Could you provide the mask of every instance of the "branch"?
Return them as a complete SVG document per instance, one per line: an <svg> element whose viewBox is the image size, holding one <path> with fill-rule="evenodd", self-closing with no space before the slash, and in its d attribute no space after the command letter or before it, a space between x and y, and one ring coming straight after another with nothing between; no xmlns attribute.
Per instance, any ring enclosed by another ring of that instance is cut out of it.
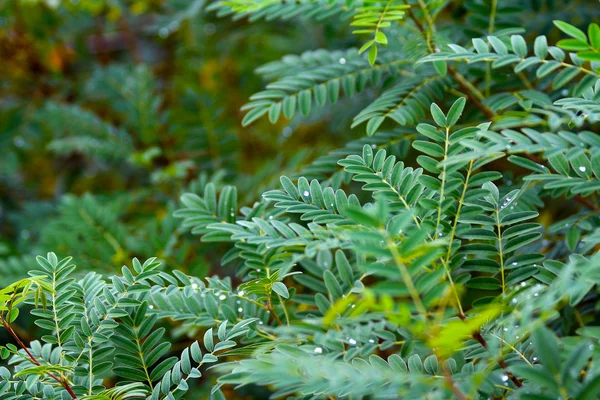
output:
<svg viewBox="0 0 600 400"><path fill-rule="evenodd" d="M9 333L14 339L17 343L26 353L32 363L38 366L42 366L40 363L21 340L13 329L7 321L2 317L1 322L3 326ZM63 377L59 377L52 373L47 373L50 377L58 382L69 394L71 398L76 399L77 397L71 388L69 384L67 379Z"/></svg>
<svg viewBox="0 0 600 400"><path fill-rule="evenodd" d="M470 82L469 82L459 73L452 67L448 66L447 68L449 73L456 81L463 90L473 104L482 111L483 114L490 120L491 120L495 117L495 113L481 102L479 96L477 96L477 91Z"/></svg>
<svg viewBox="0 0 600 400"><path fill-rule="evenodd" d="M483 104L482 102L484 98L480 92L465 78L452 67L447 66L448 72L454 79L469 98L470 101L491 121L495 116L494 112ZM415 15L411 8L406 11L417 28L425 38L430 52L434 54L435 49L430 39L430 36L423 25Z"/></svg>
<svg viewBox="0 0 600 400"><path fill-rule="evenodd" d="M574 198L577 202L585 206L591 210L595 211L599 211L600 207L597 205L593 203L579 194L574 197ZM533 155L529 154L526 154L526 158L538 164L542 165L544 163L543 162Z"/></svg>
<svg viewBox="0 0 600 400"><path fill-rule="evenodd" d="M522 387L523 385L521 381L512 373L508 370L508 366L501 355L498 361L500 367L504 369L507 375L514 384L518 387ZM484 348L488 349L488 345L486 341L483 337L478 331L473 334L473 338L479 342ZM463 319L465 318L460 318Z"/></svg>

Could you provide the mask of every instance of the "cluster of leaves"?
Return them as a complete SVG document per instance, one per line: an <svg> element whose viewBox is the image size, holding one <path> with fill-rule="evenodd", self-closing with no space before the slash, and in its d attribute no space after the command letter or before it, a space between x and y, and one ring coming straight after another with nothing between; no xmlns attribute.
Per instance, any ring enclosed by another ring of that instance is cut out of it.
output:
<svg viewBox="0 0 600 400"><path fill-rule="evenodd" d="M270 160L272 170L257 174L265 186L219 172L229 157L215 151L223 137L211 117L198 121L181 110L170 111L147 67L102 69L86 80L86 100L114 108L111 120L69 106L48 103L19 131L33 147L43 145L63 155L75 149L96 161L130 163L148 169L152 182L182 191L179 206L166 206L169 218L144 230L120 217L143 191L112 196L62 196L61 214L41 236L40 245L76 253L83 242L83 271L78 273L68 257L60 261L54 253L37 258L38 268L27 263L28 276L0 290L0 322L10 338L0 351L8 366L0 368L0 398L173 399L192 396L312 399L320 398L535 399L596 399L600 391L600 329L597 325L600 302L600 202L600 136L596 133L600 114L600 31L595 23L600 7L587 2L470 0L458 3L437 0L393 1L320 1L223 0L211 4L207 10L258 24L298 18L311 27L314 19L328 19L354 47L337 50L315 50L269 62L256 70L267 83L242 109L246 135L287 118L290 129L332 119L343 133L354 127L360 136L308 163L300 150L293 166L282 173L278 160ZM194 141L185 133L199 121L205 131L199 145L209 156L215 176L203 175L184 189L185 179L159 174L153 164L165 157L171 171L199 160L161 154L165 134L184 147ZM196 18L203 5L173 2L174 22L160 25L158 35L168 37L186 18ZM232 271L234 276L201 278L176 266L194 263L201 257ZM126 263L129 256L154 252L161 258L140 263L136 257L116 275L85 271L99 264ZM23 320L32 320L40 340L22 341ZM78 130L62 130L51 115L64 115ZM15 272L22 263L12 258L0 267ZM210 363L211 377L194 386ZM184 99L197 105L197 94Z"/></svg>

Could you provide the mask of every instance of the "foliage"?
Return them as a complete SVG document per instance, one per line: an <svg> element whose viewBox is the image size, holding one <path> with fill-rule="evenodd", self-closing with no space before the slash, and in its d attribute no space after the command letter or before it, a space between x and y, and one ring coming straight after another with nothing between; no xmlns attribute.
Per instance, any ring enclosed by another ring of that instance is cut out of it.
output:
<svg viewBox="0 0 600 400"><path fill-rule="evenodd" d="M0 349L0 399L100 399L255 398L594 399L600 391L598 307L600 280L599 228L600 138L598 134L600 78L598 4L558 1L321 1L222 0L204 7L203 2L139 2L101 6L61 4L50 10L56 19L46 29L72 28L61 46L33 36L36 12L49 11L53 4L13 1L3 8L12 32L57 54L39 62L46 72L35 78L12 58L6 102L0 103L9 161L2 169L19 173L2 179L12 188L3 204L10 211L1 260L0 321L7 335ZM67 44L90 27L59 21L73 15L88 23L96 17L120 27L132 60L121 64L97 59L91 74L68 72ZM243 97L220 70L217 79L196 81L196 61L207 62L217 55L224 70L231 56L240 64L269 61L255 71L266 84L242 80L254 93L236 114ZM169 73L141 61L145 57L129 24L153 14L151 49L177 46ZM38 78L49 91L26 110L27 82ZM60 180L29 167L49 164L49 160L68 166ZM52 182L37 182L37 201L23 201L19 193L38 177ZM284 29L287 46L279 44L271 25ZM274 40L257 51L254 37ZM85 180L85 171L112 177ZM53 251L72 254L79 268L67 257L61 260ZM220 30L217 41L197 41ZM274 58L290 48L300 54ZM32 254L49 251L33 265ZM118 273L109 265L124 265Z"/></svg>

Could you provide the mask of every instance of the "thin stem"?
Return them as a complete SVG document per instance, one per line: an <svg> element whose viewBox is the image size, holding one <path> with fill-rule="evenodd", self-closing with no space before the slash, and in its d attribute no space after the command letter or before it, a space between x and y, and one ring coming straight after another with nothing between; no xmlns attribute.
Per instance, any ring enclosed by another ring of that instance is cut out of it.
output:
<svg viewBox="0 0 600 400"><path fill-rule="evenodd" d="M9 333L17 343L25 352L29 358L32 363L38 366L41 366L41 364L29 350L14 331L8 322L4 318L0 318L0 321L3 326ZM76 399L77 397L69 385L68 380L64 377L59 377L52 373L48 373L49 376L60 384L69 394L71 398Z"/></svg>
<svg viewBox="0 0 600 400"><path fill-rule="evenodd" d="M89 370L88 373L89 385L88 392L88 396L91 396L93 393L93 346L91 342L91 340L88 340L89 349L88 354L89 361L88 366Z"/></svg>
<svg viewBox="0 0 600 400"><path fill-rule="evenodd" d="M511 344L505 340L501 337L492 333L490 333L490 335L498 339L502 342L504 343L522 359L528 364L533 367L533 364L516 348Z"/></svg>
<svg viewBox="0 0 600 400"><path fill-rule="evenodd" d="M453 77L469 98L469 99L476 107L480 109L485 116L490 120L494 118L496 114L492 110L485 106L482 102L485 98L483 94L468 81L463 75L459 73L452 67L448 66L448 73Z"/></svg>
<svg viewBox="0 0 600 400"><path fill-rule="evenodd" d="M444 378L446 382L448 387L453 393L455 397L459 400L470 400L471 398L463 393L459 387L456 384L453 379L451 374L446 366L444 366Z"/></svg>
<svg viewBox="0 0 600 400"><path fill-rule="evenodd" d="M272 315L275 320L280 326L284 324L282 322L280 319L277 315L273 308L271 303L270 300L267 303L267 311Z"/></svg>
<svg viewBox="0 0 600 400"><path fill-rule="evenodd" d="M383 23L386 15L390 6L391 6L393 0L388 0L385 7L383 11L380 15L376 25L375 32L375 38L377 38L377 34L380 32L382 23Z"/></svg>
<svg viewBox="0 0 600 400"><path fill-rule="evenodd" d="M387 239L387 246L391 253L395 263L400 272L405 285L406 286L418 312L422 315L424 320L428 319L427 318L427 311L412 280L412 278L406 266L403 262L401 257L397 250L395 243L389 239Z"/></svg>
<svg viewBox="0 0 600 400"><path fill-rule="evenodd" d="M489 35L493 34L495 27L495 23L497 8L497 0L492 0L489 25L488 28ZM491 65L487 63L486 67L485 84L486 82L485 88L485 92L486 96L490 96L491 78Z"/></svg>
<svg viewBox="0 0 600 400"><path fill-rule="evenodd" d="M465 182L463 188L463 190L459 199L456 214L454 219L452 228L450 233L448 249L445 260L445 264L449 264L452 253L452 244L454 240L458 223L462 209L472 171L472 168L475 161L471 160L467 169L467 174L465 178ZM464 311L461 303L460 298L455 290L456 299L460 314L464 316Z"/></svg>
<svg viewBox="0 0 600 400"><path fill-rule="evenodd" d="M505 276L505 269L503 251L503 243L501 226L500 215L500 211L498 206L495 211L497 233L498 249L500 264L501 282L502 292L504 295L506 291Z"/></svg>
<svg viewBox="0 0 600 400"><path fill-rule="evenodd" d="M444 165L441 174L441 179L440 196L437 219L435 235L441 234L440 229L441 223L442 209L444 200L445 192L447 168L445 162ZM463 311L461 302L448 265L448 260L442 259L442 264L444 267L445 273L450 283L451 287L459 308L459 312L463 315ZM450 133L450 129L448 126L445 131L444 150L444 157L442 162L446 161L448 153L450 140L449 141ZM449 245L450 249L452 246L452 239Z"/></svg>
<svg viewBox="0 0 600 400"><path fill-rule="evenodd" d="M491 110L482 103L485 98L483 94L464 77L453 68L449 66L447 68L450 74L463 90L473 104L482 111L485 116L491 121L496 114ZM430 52L435 54L435 48L431 42L429 33L415 15L413 11L409 8L408 10L408 14L419 30L425 37ZM419 1L421 7L426 14L426 19L429 16L428 24L430 24L430 28L434 25L432 20L427 11L426 6Z"/></svg>
<svg viewBox="0 0 600 400"><path fill-rule="evenodd" d="M284 303L284 299L278 294L277 294L285 316L286 323L289 327L290 323L290 321L288 313Z"/></svg>
<svg viewBox="0 0 600 400"><path fill-rule="evenodd" d="M433 32L435 31L435 25L427 7L423 0L418 0L418 3L424 15L430 31Z"/></svg>
<svg viewBox="0 0 600 400"><path fill-rule="evenodd" d="M507 375L511 380L517 387L522 387L522 382L513 374L508 370L508 366L501 355L497 362L505 371ZM472 337L481 344L485 349L489 349L487 342L479 332L475 332ZM460 318L463 319L465 318Z"/></svg>

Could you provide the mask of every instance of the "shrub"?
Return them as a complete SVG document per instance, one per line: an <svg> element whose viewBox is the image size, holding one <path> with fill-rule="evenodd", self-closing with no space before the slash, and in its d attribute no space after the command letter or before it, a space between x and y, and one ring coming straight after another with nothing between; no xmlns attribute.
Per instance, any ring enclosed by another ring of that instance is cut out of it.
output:
<svg viewBox="0 0 600 400"><path fill-rule="evenodd" d="M0 321L14 340L0 350L11 368L0 367L0 398L165 399L182 398L209 363L217 378L210 395L221 399L232 386L254 397L319 398L594 399L600 392L597 314L600 267L597 191L600 187L600 137L594 131L600 118L600 28L592 22L584 30L555 19L556 31L544 32L545 24L526 22L527 31L518 25L517 12L532 17L536 2L469 1L457 6L444 1L371 2L237 0L214 2L208 7L220 14L251 19L330 18L346 19L364 43L359 50L315 50L267 64L256 71L270 83L245 106L244 126L267 118L273 123L360 95L371 100L352 119L367 135L316 159L297 175L280 177L280 187L265 191L253 205L240 200L235 186L204 178L192 192L181 195L181 207L172 215L203 242L227 246L220 263L235 267L235 278L199 277L175 270L168 273L154 257L142 263L136 258L117 275L77 274L71 260L49 253L29 275L0 291ZM13 327L21 309L28 309L43 333L39 340L24 345ZM113 131L88 115L101 136ZM545 34L558 36L562 37L552 46ZM184 349L169 349L175 339Z"/></svg>

